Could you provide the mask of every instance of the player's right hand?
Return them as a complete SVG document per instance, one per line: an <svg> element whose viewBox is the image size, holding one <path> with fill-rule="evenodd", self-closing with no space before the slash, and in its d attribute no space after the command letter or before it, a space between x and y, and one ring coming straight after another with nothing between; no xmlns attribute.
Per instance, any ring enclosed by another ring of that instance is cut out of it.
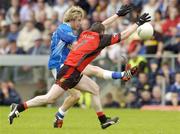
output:
<svg viewBox="0 0 180 134"><path fill-rule="evenodd" d="M151 21L151 15L150 17L149 13L145 13L139 17L138 18L136 23L138 26L142 25L147 22Z"/></svg>
<svg viewBox="0 0 180 134"><path fill-rule="evenodd" d="M130 5L122 5L121 7L116 14L120 17L120 16L124 16L132 11L134 6L133 4L128 4Z"/></svg>

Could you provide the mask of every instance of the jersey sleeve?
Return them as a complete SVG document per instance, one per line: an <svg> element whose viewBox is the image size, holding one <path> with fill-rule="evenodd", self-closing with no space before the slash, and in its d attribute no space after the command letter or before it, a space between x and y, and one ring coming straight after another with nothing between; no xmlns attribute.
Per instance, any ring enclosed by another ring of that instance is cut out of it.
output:
<svg viewBox="0 0 180 134"><path fill-rule="evenodd" d="M106 34L100 35L100 47L104 47L112 45L116 43L120 42L121 38L121 34L119 33L117 34L112 34L114 35L110 34Z"/></svg>
<svg viewBox="0 0 180 134"><path fill-rule="evenodd" d="M121 34L120 33L112 35L111 40L111 44L109 45L112 45L121 41Z"/></svg>

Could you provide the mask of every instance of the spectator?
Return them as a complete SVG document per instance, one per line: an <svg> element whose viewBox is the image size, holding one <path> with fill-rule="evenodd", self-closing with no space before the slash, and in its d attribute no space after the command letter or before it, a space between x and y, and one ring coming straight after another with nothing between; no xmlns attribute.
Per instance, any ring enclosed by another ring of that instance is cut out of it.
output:
<svg viewBox="0 0 180 134"><path fill-rule="evenodd" d="M82 34L80 33L82 32L89 29L90 27L90 21L86 18L84 18L81 22L81 26L78 32L78 35Z"/></svg>
<svg viewBox="0 0 180 134"><path fill-rule="evenodd" d="M9 56L11 53L12 55L19 54L24 54L25 52L21 49L18 48L16 43L17 42L13 40L9 42L9 47L8 52Z"/></svg>
<svg viewBox="0 0 180 134"><path fill-rule="evenodd" d="M96 10L98 3L98 1L96 0L87 0L87 2L89 6L87 11L87 15L89 19L91 19L93 15L93 13L96 13L96 11L98 15L99 15L97 11Z"/></svg>
<svg viewBox="0 0 180 134"><path fill-rule="evenodd" d="M27 0L27 3L21 7L20 14L20 19L22 23L23 23L27 21L35 19L34 18L35 7L36 8L34 1L33 3L33 0Z"/></svg>
<svg viewBox="0 0 180 134"><path fill-rule="evenodd" d="M0 38L0 55L4 55L8 53L9 49L8 47L8 43L7 39L3 38Z"/></svg>
<svg viewBox="0 0 180 134"><path fill-rule="evenodd" d="M44 49L45 49L43 44L41 35L37 35L39 36L35 36L33 40L34 40L34 44L33 47L30 48L27 53L31 55L40 55L44 54Z"/></svg>
<svg viewBox="0 0 180 134"><path fill-rule="evenodd" d="M16 67L6 66L4 68L3 66L2 73L2 80L8 80L15 81L17 79L18 75L18 71L19 67L15 66ZM10 42L9 42L7 54L10 55L20 54L24 54L24 51L22 49L18 49L16 43L16 41L12 41Z"/></svg>
<svg viewBox="0 0 180 134"><path fill-rule="evenodd" d="M163 0L159 2L161 3L160 4L159 9L162 13L163 18L167 16L168 16L167 13L167 11L169 7L173 7L178 8L179 6L179 0Z"/></svg>
<svg viewBox="0 0 180 134"><path fill-rule="evenodd" d="M180 53L179 53L177 58L176 61L175 66L176 64L175 68L176 72L180 72Z"/></svg>
<svg viewBox="0 0 180 134"><path fill-rule="evenodd" d="M161 88L158 86L154 86L152 92L152 105L160 105L161 103L161 94L162 96Z"/></svg>
<svg viewBox="0 0 180 134"><path fill-rule="evenodd" d="M2 20L4 21L1 21L0 28L1 26L0 37L1 38L6 38L8 34L9 30L9 25L6 20Z"/></svg>
<svg viewBox="0 0 180 134"><path fill-rule="evenodd" d="M100 21L100 17L98 12L96 11L95 10L92 14L90 20L92 21L90 21L92 25L95 21L96 22Z"/></svg>
<svg viewBox="0 0 180 134"><path fill-rule="evenodd" d="M59 25L60 23L60 21L58 19L58 12L54 11L52 13L51 19L52 23Z"/></svg>
<svg viewBox="0 0 180 134"><path fill-rule="evenodd" d="M144 45L146 49L146 54L156 54L157 58L160 58L162 55L163 49L163 45L162 38L161 34L155 31L154 30L154 35L151 39L147 40L144 41Z"/></svg>
<svg viewBox="0 0 180 134"><path fill-rule="evenodd" d="M164 61L161 66L161 70L160 68L159 73L165 77L166 86L167 85L169 85L173 83L174 81L174 73L169 64L167 61Z"/></svg>
<svg viewBox="0 0 180 134"><path fill-rule="evenodd" d="M162 89L164 87L166 87L166 91L168 91L169 85L166 85L166 83L164 75L158 72L156 75L155 82L153 85L154 87L154 85L158 86Z"/></svg>
<svg viewBox="0 0 180 134"><path fill-rule="evenodd" d="M156 76L158 72L159 67L158 60L156 59L151 59L149 65L149 73L148 74L149 82L152 86L155 82L156 84Z"/></svg>
<svg viewBox="0 0 180 134"><path fill-rule="evenodd" d="M98 6L97 6L96 10L99 14L99 17L100 21L104 21L107 17L106 11L108 3L108 0L99 0Z"/></svg>
<svg viewBox="0 0 180 134"><path fill-rule="evenodd" d="M11 105L13 103L17 103L17 104L21 103L21 99L19 95L16 91L14 87L14 84L11 82L1 82L0 87L0 105Z"/></svg>
<svg viewBox="0 0 180 134"><path fill-rule="evenodd" d="M113 97L112 93L108 93L106 96L106 103L104 105L105 108L119 108L120 106L118 102L113 99Z"/></svg>
<svg viewBox="0 0 180 134"><path fill-rule="evenodd" d="M51 27L52 23L53 25L52 20L48 19L44 22L43 26L44 24L44 30L43 34L51 34L50 28L51 30Z"/></svg>
<svg viewBox="0 0 180 134"><path fill-rule="evenodd" d="M51 19L52 15L52 8L48 5L49 4L44 1L46 0L37 0L37 5L35 9L35 18L37 22L41 21L39 20L42 14L42 11L44 13L47 19Z"/></svg>
<svg viewBox="0 0 180 134"><path fill-rule="evenodd" d="M143 91L147 91L151 92L152 91L152 87L148 81L148 77L146 73L142 72L141 71L138 75L138 82L136 87L137 87L138 94L139 93Z"/></svg>
<svg viewBox="0 0 180 134"><path fill-rule="evenodd" d="M165 47L164 50L169 51L175 54L178 54L180 51L180 35L178 35L174 38L172 38L173 40L173 42L172 42Z"/></svg>
<svg viewBox="0 0 180 134"><path fill-rule="evenodd" d="M33 47L29 49L28 54L33 55L40 55L47 54L43 52L46 52L45 47L42 43L43 43L42 40L42 39L41 35L37 35L39 36L35 36L34 39L34 45ZM44 77L44 68L42 67L40 67L36 66L38 67L34 67L32 68L33 76L33 81L36 83L39 79L43 79Z"/></svg>
<svg viewBox="0 0 180 134"><path fill-rule="evenodd" d="M175 36L176 32L176 29L177 25L180 21L180 16L179 16L177 8L173 7L168 7L168 17L167 17L162 25L162 30L165 36L171 38L169 37Z"/></svg>
<svg viewBox="0 0 180 134"><path fill-rule="evenodd" d="M106 14L107 12L107 17L109 17L116 13L121 6L122 4L120 1L116 0L110 0L110 1L107 7Z"/></svg>
<svg viewBox="0 0 180 134"><path fill-rule="evenodd" d="M43 95L45 95L47 92L47 86L44 80L43 79L39 79L36 84L37 89L36 90L34 93L33 98L36 96Z"/></svg>
<svg viewBox="0 0 180 134"><path fill-rule="evenodd" d="M147 65L146 67L147 62L145 58L142 56L136 54L138 53L131 53L130 55L129 53L130 59L128 63L132 65L130 66L136 66L140 65L140 69L138 69L142 72L147 72Z"/></svg>
<svg viewBox="0 0 180 134"><path fill-rule="evenodd" d="M9 31L7 38L9 39L7 40L11 42L12 41L16 41L19 33L18 24L16 23L12 23L10 26L10 33Z"/></svg>
<svg viewBox="0 0 180 134"><path fill-rule="evenodd" d="M177 72L175 76L175 83L173 84L172 85L170 89L171 97L170 103L174 106L176 106L180 104L180 72Z"/></svg>
<svg viewBox="0 0 180 134"><path fill-rule="evenodd" d="M60 22L63 22L63 15L65 12L69 7L67 3L66 4L65 0L57 0L57 5L54 6L53 9L55 11L58 13L58 17Z"/></svg>
<svg viewBox="0 0 180 134"><path fill-rule="evenodd" d="M0 9L0 30L1 28L1 22L5 20L5 15L4 11Z"/></svg>
<svg viewBox="0 0 180 134"><path fill-rule="evenodd" d="M162 22L163 24L162 18L162 14L160 10L156 10L155 13L155 17L153 22L152 23L154 26L154 30L159 33L162 33ZM162 36L162 35L161 34L161 36Z"/></svg>
<svg viewBox="0 0 180 134"><path fill-rule="evenodd" d="M20 18L20 14L16 13L13 15L13 22L11 23L17 23L18 25L19 27L21 23Z"/></svg>
<svg viewBox="0 0 180 134"><path fill-rule="evenodd" d="M100 13L105 12L106 14L106 9L108 4L108 0L99 0L99 2L96 10Z"/></svg>
<svg viewBox="0 0 180 134"><path fill-rule="evenodd" d="M142 105L150 104L151 103L151 99L152 85L150 85L149 81L148 83L148 78L146 73L141 72L141 73L138 74L138 84L136 85L137 89L137 92L141 99L142 99L141 102Z"/></svg>
<svg viewBox="0 0 180 134"><path fill-rule="evenodd" d="M6 20L10 23L14 23L16 20L15 16L16 18L16 16L14 15L19 14L20 10L20 5L19 0L11 0L11 6L8 10L6 14Z"/></svg>
<svg viewBox="0 0 180 134"><path fill-rule="evenodd" d="M46 22L47 17L46 13L42 11L42 12L39 13L38 19L36 23L35 22L35 27L41 32L43 32L45 30L44 25L45 20Z"/></svg>
<svg viewBox="0 0 180 134"><path fill-rule="evenodd" d="M149 0L148 3L143 6L142 13L146 13L145 12L149 13L152 19L153 20L154 20L155 14L156 9L157 10L159 6L159 2L156 0Z"/></svg>
<svg viewBox="0 0 180 134"><path fill-rule="evenodd" d="M134 91L129 91L126 97L126 107L129 108L140 108L141 106L141 105L138 99L137 93Z"/></svg>
<svg viewBox="0 0 180 134"><path fill-rule="evenodd" d="M51 36L56 29L57 29L58 25L54 23L53 22L50 26L50 32L49 30L50 33L48 34L51 34Z"/></svg>
<svg viewBox="0 0 180 134"><path fill-rule="evenodd" d="M75 6L76 5L76 1L72 0L68 0L67 2L68 2L69 7Z"/></svg>
<svg viewBox="0 0 180 134"><path fill-rule="evenodd" d="M34 37L38 37L40 34L39 30L38 30L34 27L34 23L31 19L30 21L27 21L25 25L21 31L20 30L19 35L17 41L17 46L21 48L26 52L28 52L30 48L34 46Z"/></svg>
<svg viewBox="0 0 180 134"><path fill-rule="evenodd" d="M151 95L149 91L144 91L142 92L141 93L140 105L142 106L149 105L152 105L152 100Z"/></svg>
<svg viewBox="0 0 180 134"><path fill-rule="evenodd" d="M46 34L44 34L42 38L43 38L43 42L42 45L43 43L42 49L43 47L42 52L42 54L48 55L50 53L50 49L48 48L50 48L51 40L51 36Z"/></svg>

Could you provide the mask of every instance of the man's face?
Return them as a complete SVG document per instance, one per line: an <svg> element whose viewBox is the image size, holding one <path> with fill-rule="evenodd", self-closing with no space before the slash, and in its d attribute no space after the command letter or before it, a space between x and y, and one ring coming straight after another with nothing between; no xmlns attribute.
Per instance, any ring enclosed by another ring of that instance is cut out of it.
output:
<svg viewBox="0 0 180 134"><path fill-rule="evenodd" d="M176 74L175 78L176 82L180 84L180 73Z"/></svg>
<svg viewBox="0 0 180 134"><path fill-rule="evenodd" d="M147 79L146 74L142 73L140 74L139 75L139 81L143 84L147 82Z"/></svg>
<svg viewBox="0 0 180 134"><path fill-rule="evenodd" d="M74 20L72 21L71 25L74 30L78 30L80 28L81 24L82 17L80 16L79 16Z"/></svg>

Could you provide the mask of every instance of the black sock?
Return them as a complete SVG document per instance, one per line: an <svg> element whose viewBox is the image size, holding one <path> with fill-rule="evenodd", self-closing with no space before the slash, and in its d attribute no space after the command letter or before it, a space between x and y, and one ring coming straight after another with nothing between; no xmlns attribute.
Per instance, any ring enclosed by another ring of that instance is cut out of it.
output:
<svg viewBox="0 0 180 134"><path fill-rule="evenodd" d="M18 104L17 108L18 112L23 112L26 108L25 109L24 104Z"/></svg>
<svg viewBox="0 0 180 134"><path fill-rule="evenodd" d="M102 116L98 116L99 122L100 120L101 124L106 122L107 118L105 115L100 115Z"/></svg>

